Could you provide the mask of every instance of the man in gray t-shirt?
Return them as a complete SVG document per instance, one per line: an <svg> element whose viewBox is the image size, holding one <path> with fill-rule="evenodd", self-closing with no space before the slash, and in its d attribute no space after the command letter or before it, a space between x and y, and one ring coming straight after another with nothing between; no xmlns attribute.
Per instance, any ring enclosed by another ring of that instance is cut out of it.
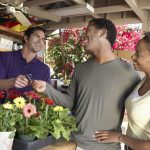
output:
<svg viewBox="0 0 150 150"><path fill-rule="evenodd" d="M77 149L81 148L85 150L120 150L120 145L116 143L111 143L107 144L98 142L93 137L96 131L103 130L111 130L120 131L121 123L123 118L124 110L124 102L126 98L134 87L138 82L139 78L131 66L131 65L126 62L121 60L114 55L111 50L116 38L116 29L113 23L106 19L94 19L89 22L87 31L88 41L86 45L86 49L93 55L93 58L85 62L78 65L75 69L73 77L70 85L68 89L66 94L60 92L56 90L51 86L43 81L35 81L34 86L35 89L40 92L44 92L46 94L56 102L56 104L68 107L73 111L77 121L78 132L74 132L72 135L73 139L76 141L78 146Z"/></svg>

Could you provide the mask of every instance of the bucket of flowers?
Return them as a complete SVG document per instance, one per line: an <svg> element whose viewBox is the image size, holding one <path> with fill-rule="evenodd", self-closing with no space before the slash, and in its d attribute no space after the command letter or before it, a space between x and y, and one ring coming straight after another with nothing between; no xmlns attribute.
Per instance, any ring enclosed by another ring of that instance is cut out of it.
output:
<svg viewBox="0 0 150 150"><path fill-rule="evenodd" d="M7 93L4 91L0 91L0 104L1 102L0 109L0 149L3 150L11 150L12 148L13 140L15 135L16 129L16 123L21 119L20 116L20 111L18 111L18 110L15 106L15 104L11 104L10 102L4 103L5 98L6 100Z"/></svg>
<svg viewBox="0 0 150 150"><path fill-rule="evenodd" d="M68 141L71 133L72 131L76 131L76 122L75 118L71 115L69 109L61 106L56 106L53 100L50 99L44 95L40 93L37 93L33 91L26 92L21 94L11 90L12 91L7 91L7 95L4 104L0 106L0 111L7 114L7 112L11 113L11 115L6 117L1 120L0 119L1 122L0 127L6 119L7 120L7 124L13 124L13 127L16 131L16 138L18 138L22 140L30 141L38 139L43 139L47 137L48 135L52 135L54 138L58 139L62 137Z"/></svg>

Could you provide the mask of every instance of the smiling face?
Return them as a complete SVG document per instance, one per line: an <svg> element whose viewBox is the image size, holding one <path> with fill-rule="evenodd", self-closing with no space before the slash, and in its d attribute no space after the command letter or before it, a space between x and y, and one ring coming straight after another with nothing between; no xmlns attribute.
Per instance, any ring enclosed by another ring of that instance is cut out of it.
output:
<svg viewBox="0 0 150 150"><path fill-rule="evenodd" d="M85 49L89 52L93 54L96 54L99 49L101 44L99 43L102 43L103 40L107 40L106 38L106 34L104 32L107 30L103 29L97 29L95 25L93 23L89 23L89 25L88 25L86 34L87 36L87 41L85 45Z"/></svg>
<svg viewBox="0 0 150 150"><path fill-rule="evenodd" d="M40 30L37 30L35 31L31 34L29 38L25 37L25 41L26 43L25 44L27 45L28 49L32 51L34 53L36 53L40 51L40 50L44 50L45 48L46 43L45 42L45 36L44 32Z"/></svg>
<svg viewBox="0 0 150 150"><path fill-rule="evenodd" d="M131 57L133 61L134 68L138 71L142 71L146 73L150 72L150 45L143 40L139 40L141 41L137 44L136 51L136 53Z"/></svg>

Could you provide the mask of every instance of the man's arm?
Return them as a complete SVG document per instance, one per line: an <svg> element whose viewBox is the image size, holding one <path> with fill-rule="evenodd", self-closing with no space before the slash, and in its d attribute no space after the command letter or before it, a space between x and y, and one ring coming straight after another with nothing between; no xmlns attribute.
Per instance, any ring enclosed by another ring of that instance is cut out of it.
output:
<svg viewBox="0 0 150 150"><path fill-rule="evenodd" d="M34 89L38 92L44 92L44 94L45 94L49 97L54 100L57 105L65 106L66 107L70 109L72 109L74 104L74 101L76 97L76 92L77 88L76 84L75 73L74 73L71 83L66 92L67 93L63 93L55 89L49 84L44 81L34 81L33 86Z"/></svg>
<svg viewBox="0 0 150 150"><path fill-rule="evenodd" d="M2 89L6 90L14 87L14 78L9 78L11 79L0 79L0 90L4 90Z"/></svg>
<svg viewBox="0 0 150 150"><path fill-rule="evenodd" d="M53 88L50 84L46 84L46 90L44 91L44 95L45 94L49 97L54 100L57 105L60 105L68 108L71 109L73 108L75 97L75 87L74 85L70 85L70 86L67 91L66 93L63 93Z"/></svg>
<svg viewBox="0 0 150 150"><path fill-rule="evenodd" d="M0 89L2 89L6 90L14 87L18 88L22 88L27 86L29 83L28 79L24 76L22 75L20 75L16 78L4 79L0 79Z"/></svg>

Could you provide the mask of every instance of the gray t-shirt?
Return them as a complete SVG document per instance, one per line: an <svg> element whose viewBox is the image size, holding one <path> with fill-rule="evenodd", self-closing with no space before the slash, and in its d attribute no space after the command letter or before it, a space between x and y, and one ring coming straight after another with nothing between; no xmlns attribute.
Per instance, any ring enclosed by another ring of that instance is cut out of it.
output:
<svg viewBox="0 0 150 150"><path fill-rule="evenodd" d="M60 92L54 89L49 85L47 83L47 88L45 93L51 98L59 105L65 106L73 110L74 116L76 117L77 121L78 132L73 133L73 139L77 142L78 146L86 150L120 150L120 145L115 143L105 144L98 142L93 140L93 136L95 131L104 130L109 130L120 131L120 128L123 117L124 109L124 102L127 96L128 96L140 79L130 64L118 58L114 60L103 64L100 64L93 60L89 60L83 63L79 64L76 68L73 76L72 81L68 89L66 94Z"/></svg>

